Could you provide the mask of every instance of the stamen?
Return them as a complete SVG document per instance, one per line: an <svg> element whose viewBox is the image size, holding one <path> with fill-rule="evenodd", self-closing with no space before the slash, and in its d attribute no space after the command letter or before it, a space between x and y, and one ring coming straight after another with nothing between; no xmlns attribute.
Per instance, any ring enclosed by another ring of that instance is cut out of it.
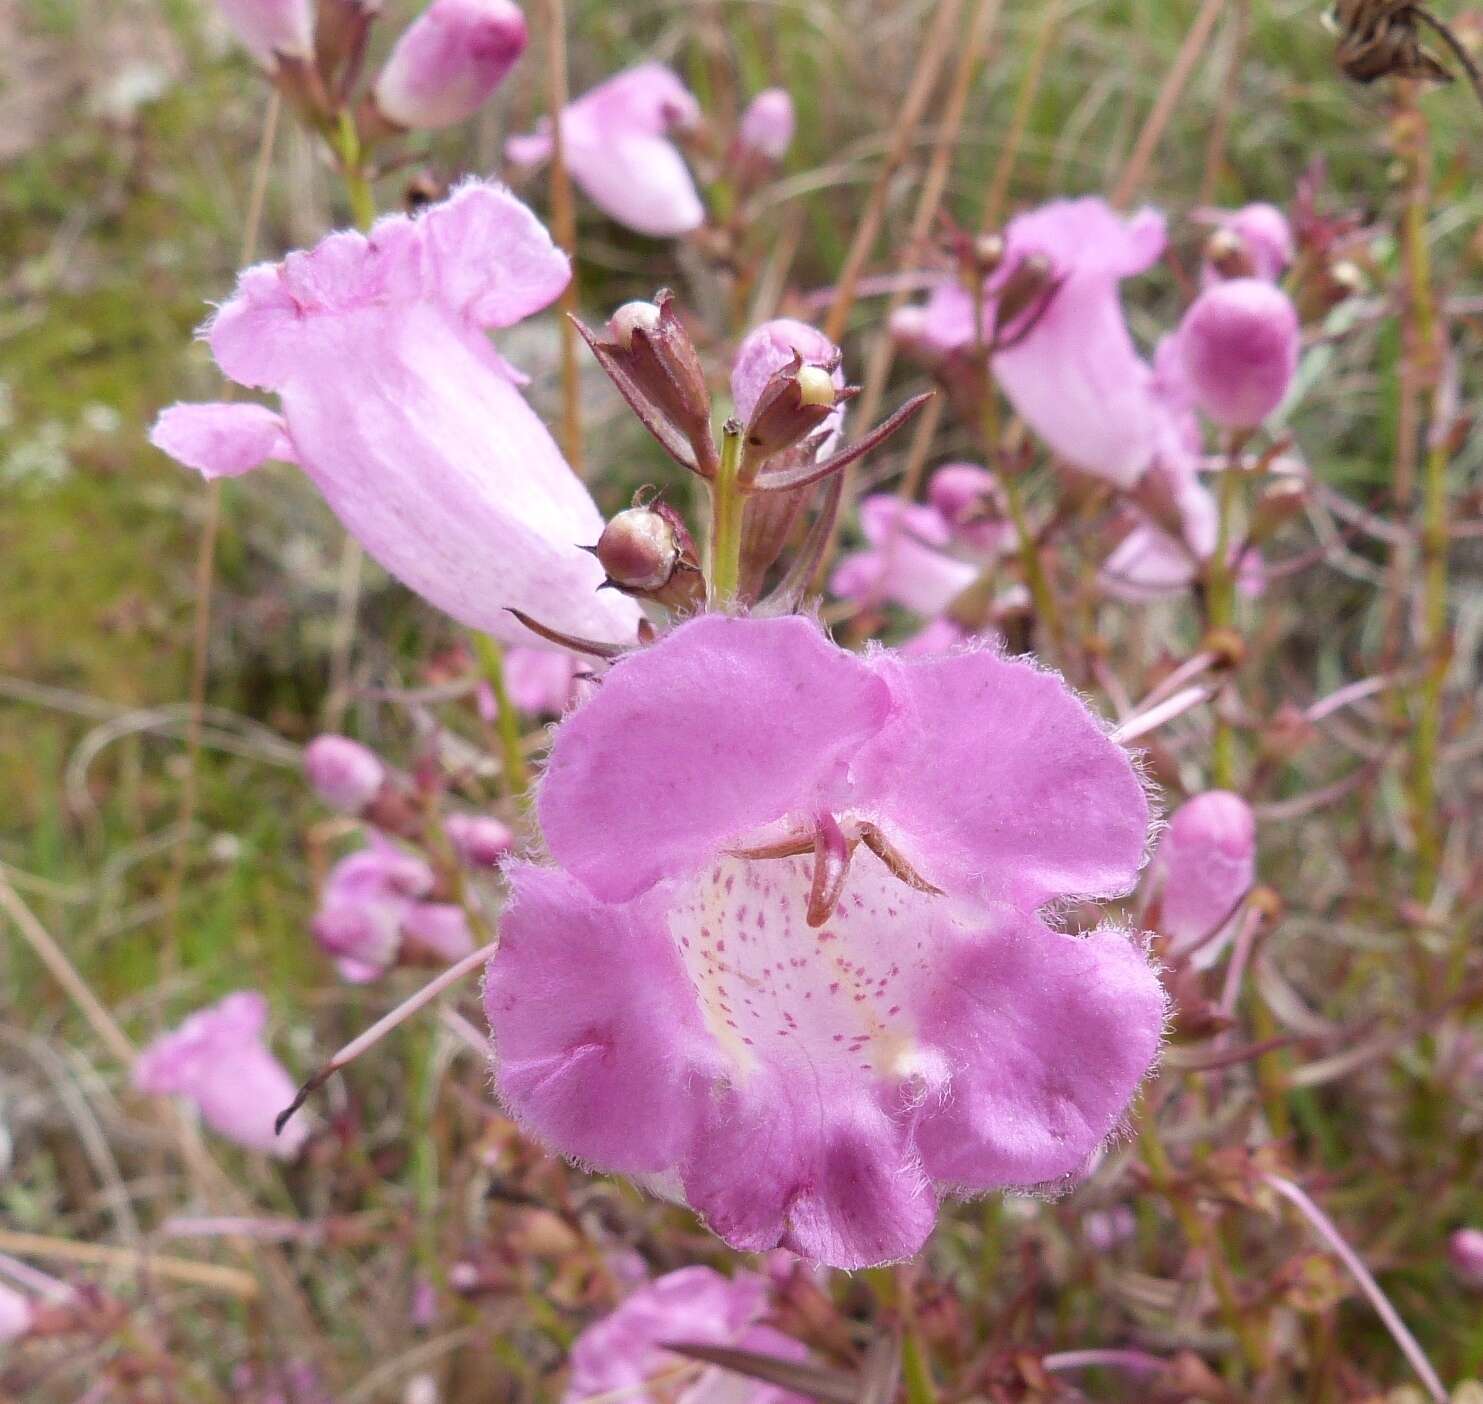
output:
<svg viewBox="0 0 1483 1404"><path fill-rule="evenodd" d="M859 838L882 862L893 876L915 890L932 895L942 895L942 890L922 877L899 851L892 846L878 826L867 821L860 821L859 826Z"/></svg>
<svg viewBox="0 0 1483 1404"><path fill-rule="evenodd" d="M817 928L829 921L839 902L848 873L853 846L831 814L825 812L816 816L812 848L814 856L813 876L808 900L806 920L809 926Z"/></svg>

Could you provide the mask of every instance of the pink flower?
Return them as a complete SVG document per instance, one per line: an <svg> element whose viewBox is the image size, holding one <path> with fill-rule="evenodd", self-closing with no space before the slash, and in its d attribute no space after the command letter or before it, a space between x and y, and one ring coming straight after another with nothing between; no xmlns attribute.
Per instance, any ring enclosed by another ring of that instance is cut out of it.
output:
<svg viewBox="0 0 1483 1404"><path fill-rule="evenodd" d="M769 1287L765 1278L745 1271L728 1278L708 1267L693 1266L669 1273L638 1289L612 1313L584 1329L573 1345L565 1404L617 1394L635 1404L724 1404L805 1404L801 1396L712 1367L691 1378L650 1389L643 1387L684 1367L687 1359L662 1349L665 1342L735 1347L793 1361L805 1360L808 1352L800 1343L761 1323L768 1306Z"/></svg>
<svg viewBox="0 0 1483 1404"><path fill-rule="evenodd" d="M461 860L470 867L480 868L495 867L514 848L514 835L508 827L493 816L453 814L444 821L444 828L449 840Z"/></svg>
<svg viewBox="0 0 1483 1404"><path fill-rule="evenodd" d="M903 501L894 494L876 494L860 503L860 525L872 549L845 556L830 581L831 590L840 597L860 601L890 601L931 619L940 614L979 577L979 568L942 551L949 540L949 526L932 507Z"/></svg>
<svg viewBox="0 0 1483 1404"><path fill-rule="evenodd" d="M1472 1228L1463 1228L1452 1233L1448 1241L1448 1257L1457 1276L1466 1286L1483 1289L1483 1230Z"/></svg>
<svg viewBox="0 0 1483 1404"><path fill-rule="evenodd" d="M785 1246L812 1261L849 1269L911 1255L932 1230L940 1194L1066 1181L1110 1135L1159 1046L1165 1002L1141 945L1113 927L1078 936L1052 931L1037 915L1047 903L1126 892L1139 871L1149 807L1132 763L1058 677L986 650L910 661L885 651L862 658L835 648L808 619L705 615L617 663L595 695L558 728L539 802L540 821L556 867L515 865L500 949L489 966L484 996L497 1048L497 1085L512 1113L562 1153L681 1195L729 1245L746 1252Z"/></svg>
<svg viewBox="0 0 1483 1404"><path fill-rule="evenodd" d="M1269 203L1257 202L1233 211L1205 211L1203 216L1217 225L1219 234L1232 246L1242 268L1242 276L1252 276L1268 282L1277 282L1294 257L1294 238L1290 223L1279 208ZM1207 260L1202 270L1202 284L1207 287L1227 276Z"/></svg>
<svg viewBox="0 0 1483 1404"><path fill-rule="evenodd" d="M195 1104L206 1124L221 1135L249 1149L289 1159L297 1155L308 1135L307 1123L293 1118L276 1134L273 1120L294 1098L296 1085L262 1039L268 1016L267 1000L257 992L237 992L190 1016L177 1030L160 1036L139 1055L132 1070L135 1086L145 1094L180 1096Z"/></svg>
<svg viewBox="0 0 1483 1404"><path fill-rule="evenodd" d="M1255 816L1249 804L1237 794L1214 789L1194 796L1175 811L1159 844L1152 867L1152 878L1161 891L1159 928L1170 938L1173 956L1212 935L1225 924L1254 882L1256 845ZM1209 941L1197 955L1197 964L1212 963L1220 947Z"/></svg>
<svg viewBox="0 0 1483 1404"><path fill-rule="evenodd" d="M1274 285L1255 278L1244 278L1216 284L1203 292L1186 313L1178 333L1180 354L1195 401L1212 421L1229 429L1255 428L1279 407L1297 369L1300 338L1299 320L1290 299Z"/></svg>
<svg viewBox="0 0 1483 1404"><path fill-rule="evenodd" d="M306 60L312 58L314 51L314 14L310 0L217 0L218 10L241 42L261 63L273 68L278 56Z"/></svg>
<svg viewBox="0 0 1483 1404"><path fill-rule="evenodd" d="M590 665L570 652L547 649L518 648L509 650L505 657L505 682L512 702L517 709L530 715L560 715L571 704L579 679L590 671Z"/></svg>
<svg viewBox="0 0 1483 1404"><path fill-rule="evenodd" d="M13 1341L27 1334L33 1325L35 1317L35 1308L28 1297L0 1282L0 1343Z"/></svg>
<svg viewBox="0 0 1483 1404"><path fill-rule="evenodd" d="M330 807L352 814L359 813L375 798L386 778L385 767L373 751L349 738L334 734L324 734L315 738L304 751L305 776L317 795Z"/></svg>
<svg viewBox="0 0 1483 1404"><path fill-rule="evenodd" d="M1148 269L1162 254L1165 236L1162 216L1148 209L1126 220L1099 198L1055 201L1014 219L1005 230L1005 258L990 293L997 293L1030 256L1043 258L1054 294L1043 309L1034 305L1000 330L1009 347L993 356L994 375L1015 410L1055 453L1077 468L1123 488L1131 487L1147 466L1157 445L1158 415L1149 370L1134 345L1123 317L1119 281Z"/></svg>
<svg viewBox="0 0 1483 1404"><path fill-rule="evenodd" d="M780 162L786 154L795 133L795 113L793 101L785 88L771 88L757 94L743 111L738 128L738 140L743 149L773 162Z"/></svg>
<svg viewBox="0 0 1483 1404"><path fill-rule="evenodd" d="M995 475L980 465L960 462L943 465L934 472L928 482L927 500L946 523L953 539L983 556L992 559L1011 549L1015 542L1015 530L1009 520L1003 492Z"/></svg>
<svg viewBox="0 0 1483 1404"><path fill-rule="evenodd" d="M525 18L513 0L435 0L399 37L374 85L374 100L381 115L402 128L437 128L455 125L468 119L485 103L525 50L528 36Z"/></svg>
<svg viewBox="0 0 1483 1404"><path fill-rule="evenodd" d="M549 647L517 623L507 609L516 606L562 632L620 642L632 640L638 617L635 603L601 586L602 569L581 546L595 542L603 524L595 505L518 389L524 379L492 349L484 330L511 325L551 302L570 277L567 261L526 206L500 187L471 183L415 221L401 216L381 220L370 235L335 233L311 251L248 270L206 331L220 368L240 383L278 392L282 414L256 404L177 405L163 412L151 436L158 447L209 477L242 474L270 457L301 464L349 531L384 568L458 621L506 640Z"/></svg>
<svg viewBox="0 0 1483 1404"><path fill-rule="evenodd" d="M899 307L891 317L890 330L894 339L918 358L929 363L974 344L981 330L986 337L991 329L987 326L980 327L976 318L973 297L957 278L944 276L933 284L926 301L922 304Z"/></svg>
<svg viewBox="0 0 1483 1404"><path fill-rule="evenodd" d="M701 226L705 210L680 151L668 138L669 132L694 127L699 119L698 103L676 74L660 63L644 63L613 76L567 106L561 116L564 160L573 180L606 215L636 232L658 238L675 237ZM507 140L506 157L519 166L533 166L548 160L554 147L548 118L534 133Z"/></svg>
<svg viewBox="0 0 1483 1404"><path fill-rule="evenodd" d="M419 954L450 962L474 949L466 919L460 907L425 900L435 887L435 874L425 861L376 834L368 845L337 861L326 880L311 928L317 943L334 958L343 978L360 984L377 978L406 954Z"/></svg>

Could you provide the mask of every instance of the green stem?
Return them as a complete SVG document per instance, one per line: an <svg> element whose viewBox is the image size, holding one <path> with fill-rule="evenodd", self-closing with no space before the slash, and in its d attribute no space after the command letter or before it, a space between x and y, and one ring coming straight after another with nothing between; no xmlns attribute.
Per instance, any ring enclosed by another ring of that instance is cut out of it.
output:
<svg viewBox="0 0 1483 1404"><path fill-rule="evenodd" d="M742 440L740 431L729 426L724 429L718 472L711 485L712 509L710 556L710 595L713 600L723 605L735 597L739 583L742 524L746 497L739 480Z"/></svg>
<svg viewBox="0 0 1483 1404"><path fill-rule="evenodd" d="M364 153L349 110L341 112L338 127L332 140L355 225L362 231L368 230L377 218L374 193L366 171Z"/></svg>
<svg viewBox="0 0 1483 1404"><path fill-rule="evenodd" d="M1420 542L1422 559L1421 653L1424 666L1418 690L1409 786L1417 853L1414 895L1425 903L1435 888L1441 861L1441 841L1437 812L1437 771L1443 685L1447 668L1447 450L1434 421L1423 474ZM1431 282L1430 257L1426 237L1427 199L1427 154L1424 147L1415 153L1411 195L1405 210L1404 239L1414 342L1411 348L1423 381L1436 380L1437 315Z"/></svg>
<svg viewBox="0 0 1483 1404"><path fill-rule="evenodd" d="M1023 568L1037 617L1043 622L1055 651L1059 652L1062 642L1061 622L1056 604L1025 509L1023 493L1018 474L1010 472L1002 476L1008 510L1015 530Z"/></svg>
<svg viewBox="0 0 1483 1404"><path fill-rule="evenodd" d="M1207 606L1209 627L1212 633L1231 633L1235 626L1235 579L1230 557L1230 549L1238 481L1238 449L1233 448L1221 475L1218 490L1218 524L1216 544L1209 564ZM1215 788L1230 789L1234 782L1235 762L1233 729L1217 707L1212 741L1211 782Z"/></svg>
<svg viewBox="0 0 1483 1404"><path fill-rule="evenodd" d="M485 678L494 694L498 710L496 721L503 759L503 773L507 790L513 798L522 803L526 800L530 787L530 777L523 751L519 720L509 694L505 680L503 651L498 642L486 635L476 633L473 637L479 662Z"/></svg>
<svg viewBox="0 0 1483 1404"><path fill-rule="evenodd" d="M1226 1253L1213 1226L1181 1188L1173 1184L1173 1170L1159 1133L1153 1109L1145 1102L1140 1115L1139 1141L1153 1187L1169 1204L1191 1244L1203 1257L1208 1267L1219 1308L1226 1325L1238 1342L1247 1365L1253 1373L1260 1374L1265 1367L1265 1355L1260 1332L1243 1309L1234 1289Z"/></svg>

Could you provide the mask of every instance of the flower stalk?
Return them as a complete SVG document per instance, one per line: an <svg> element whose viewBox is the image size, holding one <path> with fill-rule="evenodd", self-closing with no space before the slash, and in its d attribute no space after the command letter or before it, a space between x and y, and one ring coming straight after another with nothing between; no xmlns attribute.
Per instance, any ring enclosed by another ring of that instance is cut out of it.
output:
<svg viewBox="0 0 1483 1404"><path fill-rule="evenodd" d="M722 446L717 475L711 484L712 512L709 570L710 597L717 602L725 602L735 597L739 585L742 526L745 503L745 492L740 479L743 439L741 427L730 421L723 429Z"/></svg>
<svg viewBox="0 0 1483 1404"><path fill-rule="evenodd" d="M473 637L481 670L493 693L497 707L496 727L501 749L503 765L502 772L508 792L522 806L529 795L530 777L524 755L518 715L512 702L505 677L503 649L498 642L486 634L476 633Z"/></svg>

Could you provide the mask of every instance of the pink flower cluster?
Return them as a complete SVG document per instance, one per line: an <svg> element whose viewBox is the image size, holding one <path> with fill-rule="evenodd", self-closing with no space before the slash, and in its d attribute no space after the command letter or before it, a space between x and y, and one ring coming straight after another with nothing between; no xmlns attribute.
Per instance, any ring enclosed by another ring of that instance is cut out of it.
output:
<svg viewBox="0 0 1483 1404"><path fill-rule="evenodd" d="M1223 220L1221 228L1244 276L1228 278L1207 264L1205 285L1176 330L1159 344L1153 366L1143 359L1127 327L1120 299L1121 280L1147 271L1165 252L1165 220L1149 209L1125 219L1097 197L1053 202L1011 220L981 307L957 277L941 279L923 305L901 309L892 326L899 341L939 366L980 346L989 354L992 373L1014 410L1065 464L1127 493L1135 524L1106 562L1101 581L1110 594L1137 601L1186 589L1217 547L1215 501L1200 479L1204 464L1200 415L1225 434L1246 433L1277 410L1295 374L1299 345L1298 315L1275 283L1291 255L1292 237L1280 212L1267 205L1249 207ZM1249 588L1259 587L1255 561L1237 560Z"/></svg>

